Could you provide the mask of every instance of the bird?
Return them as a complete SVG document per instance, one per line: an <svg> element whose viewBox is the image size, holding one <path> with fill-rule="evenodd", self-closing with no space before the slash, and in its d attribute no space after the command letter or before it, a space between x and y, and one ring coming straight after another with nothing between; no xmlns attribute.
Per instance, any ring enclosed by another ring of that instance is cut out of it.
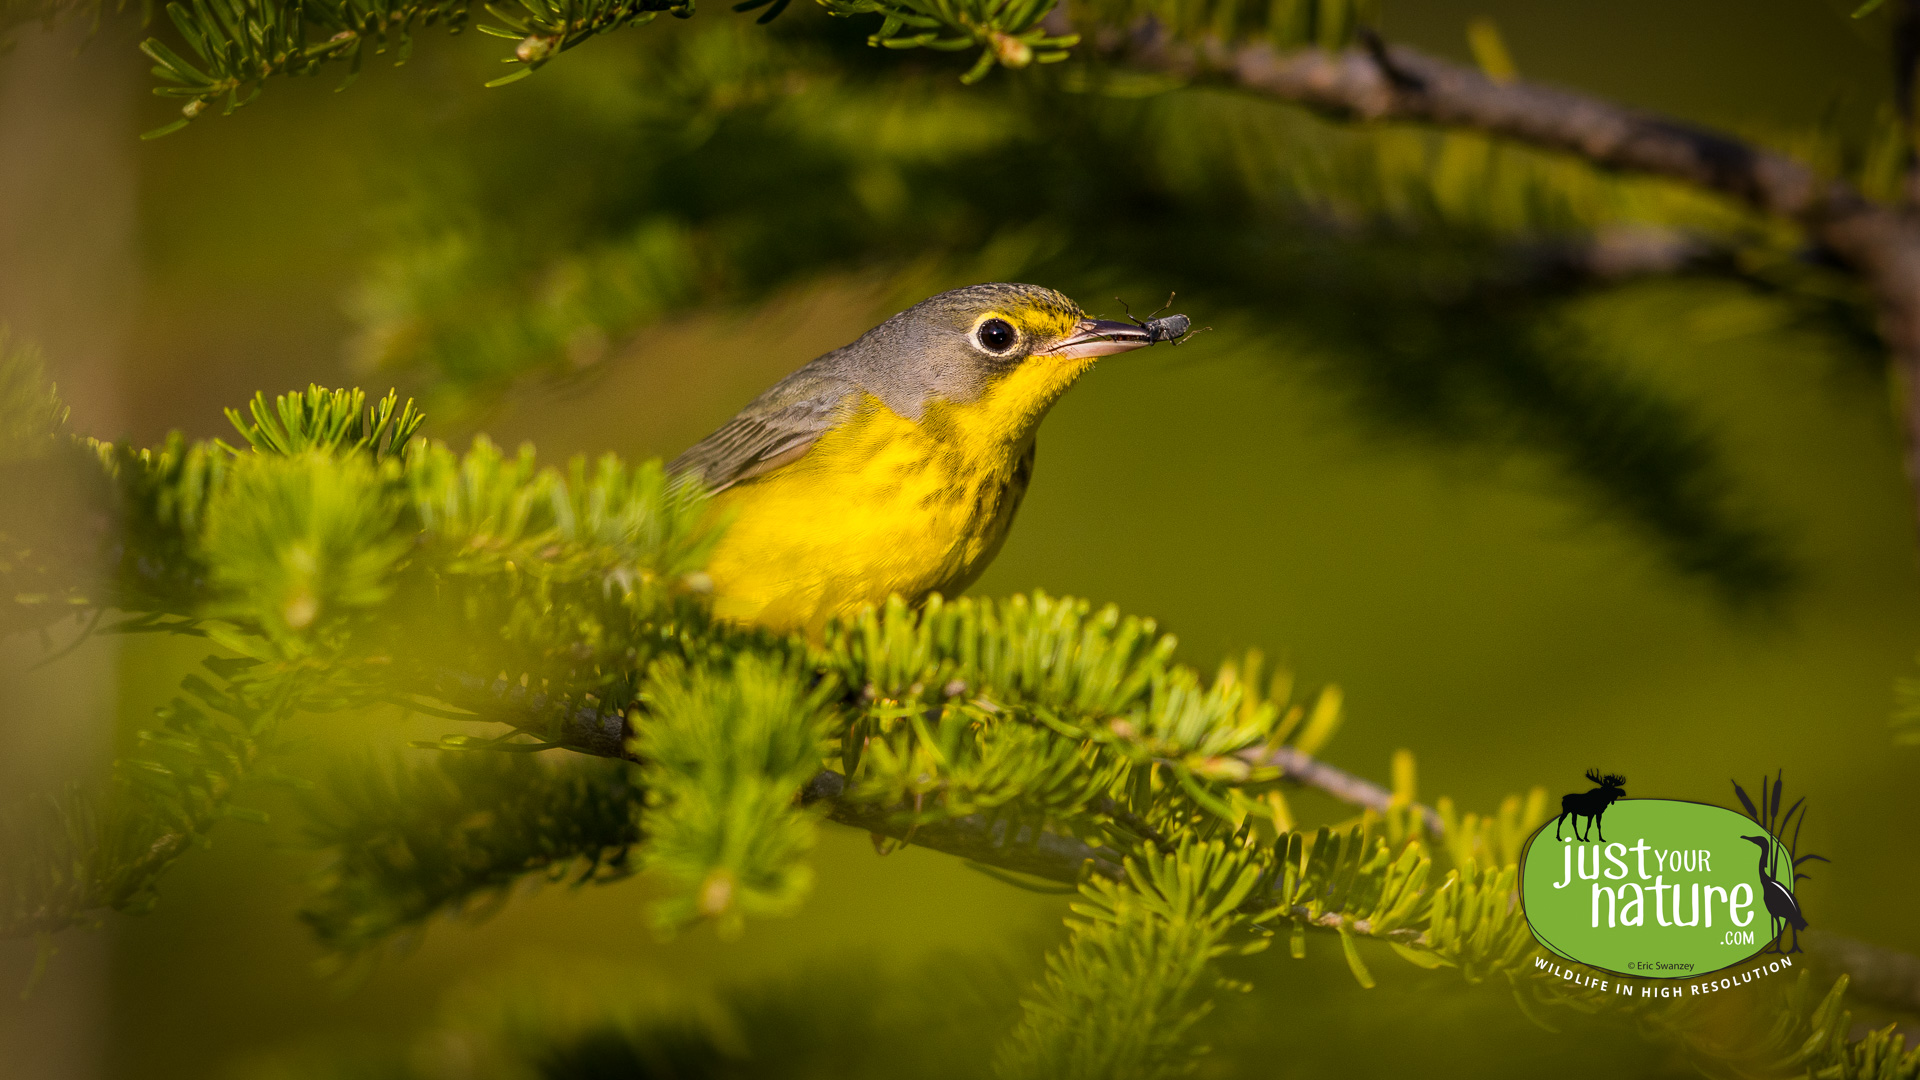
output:
<svg viewBox="0 0 1920 1080"><path fill-rule="evenodd" d="M1027 284L989 283L943 292L890 317L853 342L814 359L762 393L725 424L668 464L669 474L703 484L724 527L706 567L715 615L724 621L818 636L826 623L896 595L916 604L932 594L959 595L998 554L1032 477L1038 426L1057 399L1099 358L1170 340L1165 319L1149 325L1090 318L1076 302L1052 289Z"/></svg>
<svg viewBox="0 0 1920 1080"><path fill-rule="evenodd" d="M1794 930L1792 948L1784 951L1799 952L1798 932L1808 927L1807 923L1792 892L1772 876L1769 865L1773 854L1773 840L1766 836L1741 836L1761 848L1759 860L1760 887L1765 906L1771 916L1774 942L1776 949L1784 924Z"/></svg>

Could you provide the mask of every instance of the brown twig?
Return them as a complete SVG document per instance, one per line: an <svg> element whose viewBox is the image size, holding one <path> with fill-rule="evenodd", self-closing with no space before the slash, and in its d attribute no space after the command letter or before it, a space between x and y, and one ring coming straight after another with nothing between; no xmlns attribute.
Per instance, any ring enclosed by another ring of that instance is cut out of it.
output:
<svg viewBox="0 0 1920 1080"><path fill-rule="evenodd" d="M1344 803L1384 814L1393 806L1395 797L1392 791L1371 781L1337 768L1288 746L1247 750L1238 756L1256 767L1270 767L1279 769L1284 779L1325 792ZM1431 807L1415 804L1429 832L1439 837L1445 831L1440 815Z"/></svg>

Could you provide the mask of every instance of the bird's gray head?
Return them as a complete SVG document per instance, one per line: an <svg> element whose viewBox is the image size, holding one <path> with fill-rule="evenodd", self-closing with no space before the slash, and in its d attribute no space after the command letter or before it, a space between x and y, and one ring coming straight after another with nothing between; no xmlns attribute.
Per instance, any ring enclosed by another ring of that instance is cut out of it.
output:
<svg viewBox="0 0 1920 1080"><path fill-rule="evenodd" d="M1043 377L1032 380L1033 392L1049 402L1097 357L1153 344L1154 336L1135 324L1088 318L1079 305L1057 291L1027 284L996 283L971 286L936 295L886 320L853 343L821 358L814 365L855 383L900 415L918 419L931 402L967 404L978 400L1006 378L1020 371Z"/></svg>

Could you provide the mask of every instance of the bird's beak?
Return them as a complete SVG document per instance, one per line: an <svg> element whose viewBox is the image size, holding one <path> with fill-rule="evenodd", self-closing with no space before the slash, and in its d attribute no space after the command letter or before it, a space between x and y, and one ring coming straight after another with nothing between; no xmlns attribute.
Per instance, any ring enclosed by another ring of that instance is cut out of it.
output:
<svg viewBox="0 0 1920 1080"><path fill-rule="evenodd" d="M1043 351L1041 355L1060 358L1090 358L1124 352L1152 344L1153 340L1145 329L1130 323L1111 320L1083 319L1077 323L1072 334L1052 347Z"/></svg>

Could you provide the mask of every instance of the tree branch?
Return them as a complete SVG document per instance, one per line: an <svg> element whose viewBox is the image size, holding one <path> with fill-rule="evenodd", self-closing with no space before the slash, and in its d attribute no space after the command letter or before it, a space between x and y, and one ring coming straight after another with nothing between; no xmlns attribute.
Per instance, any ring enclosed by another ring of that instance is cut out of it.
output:
<svg viewBox="0 0 1920 1080"><path fill-rule="evenodd" d="M1077 883L1086 872L1118 881L1126 880L1121 853L1047 830L1039 819L1008 814L976 814L929 823L904 824L888 809L845 799L846 777L829 770L817 774L799 793L803 805L824 805L827 819L875 834L1004 869L1062 883ZM501 679L492 680L446 670L435 679L437 696L475 713L474 720L503 723L578 752L637 761L627 746L631 720L628 712L551 696ZM1286 779L1323 790L1344 802L1385 812L1394 798L1389 790L1333 767L1287 746L1243 755L1250 763L1278 768ZM1316 927L1354 931L1409 945L1420 945L1425 937L1417 930L1397 930L1375 935L1367 920L1355 920L1335 911L1315 916L1302 906L1293 913ZM1418 807L1432 831L1440 833L1439 815L1429 807Z"/></svg>
<svg viewBox="0 0 1920 1080"><path fill-rule="evenodd" d="M914 826L902 826L884 810L842 802L845 778L831 771L818 774L801 793L803 803L829 802L828 819L989 865L1067 884L1077 883L1086 872L1117 881L1126 880L1120 853L1046 831L1034 822L982 814ZM1375 933L1367 919L1353 919L1340 912L1326 912L1316 916L1305 906L1296 906L1289 913L1322 929L1343 929L1406 945L1423 945L1425 934L1413 928ZM1266 910L1262 897L1253 897L1244 905L1251 910Z"/></svg>
<svg viewBox="0 0 1920 1080"><path fill-rule="evenodd" d="M902 823L887 809L845 799L846 780L841 774L825 770L811 779L798 796L804 805L823 805L827 819L874 834L1050 881L1073 884L1089 873L1117 881L1125 880L1121 853L1049 831L1036 819L1007 814L978 814L918 825ZM444 700L475 712L475 720L501 722L582 753L635 760L626 747L630 720L628 712L554 697L508 682L446 671L435 682ZM1817 955L1853 980L1853 988L1862 998L1907 1012L1920 1013L1920 959L1824 932L1809 939ZM1286 746L1242 754L1249 763L1278 768L1286 779L1321 790L1348 804L1384 812L1393 801L1392 791ZM1342 929L1416 947L1425 943L1423 933L1407 928L1376 934L1366 920L1353 920L1335 911L1316 916L1301 906L1291 914L1321 929ZM1433 835L1443 832L1438 813L1423 805L1417 807Z"/></svg>
<svg viewBox="0 0 1920 1080"><path fill-rule="evenodd" d="M1095 848L1073 838L1046 831L1038 820L1002 815L979 814L916 825L901 825L886 809L844 800L846 780L840 773L824 771L814 777L800 793L803 805L825 804L829 820L902 841L1000 868L1066 883L1078 881L1083 870L1114 880L1124 880L1120 853L1104 848Z"/></svg>
<svg viewBox="0 0 1920 1080"><path fill-rule="evenodd" d="M625 710L553 696L499 678L491 682L464 672L444 671L435 678L434 693L443 700L474 713L473 719L500 722L569 749L598 756L636 760L627 747L631 721ZM1345 804L1386 813L1396 798L1391 790L1335 767L1288 746L1249 750L1238 755L1252 766L1278 769L1285 780L1325 792ZM829 818L903 840L908 837L878 826L886 812L876 808L843 803L844 777L824 771L811 782L801 798L808 803L828 801L836 808ZM984 819L960 831L980 833L963 837L934 832L935 826L923 825L914 828L911 842L991 863L974 849L984 842L993 847L1007 841L1004 822ZM1439 814L1432 807L1416 804L1429 831L1438 836L1445 830ZM1122 824L1140 831L1145 823L1122 820ZM1117 807L1102 810L1120 819ZM949 842L963 846L965 850L941 846Z"/></svg>
<svg viewBox="0 0 1920 1080"><path fill-rule="evenodd" d="M1798 160L1729 135L1572 91L1521 80L1493 81L1474 69L1371 38L1367 49L1280 51L1265 43L1182 42L1148 19L1129 32L1094 31L1094 48L1135 68L1228 85L1352 120L1410 122L1477 131L1581 158L1602 168L1662 177L1732 198L1761 213L1795 222L1822 249L1863 281L1876 301L1880 333L1905 380L1906 466L1920 515L1920 218L1913 209L1875 203L1843 180L1828 178Z"/></svg>
<svg viewBox="0 0 1920 1080"><path fill-rule="evenodd" d="M1285 779L1320 790L1347 804L1372 810L1384 814L1392 807L1395 798L1392 791L1366 779L1339 769L1291 747L1281 746L1243 752L1240 757L1256 767L1278 768ZM1438 811L1424 805L1415 804L1429 831L1437 837L1445 831Z"/></svg>
<svg viewBox="0 0 1920 1080"><path fill-rule="evenodd" d="M638 760L627 748L631 725L625 709L611 707L600 701L558 697L498 677L492 681L464 672L442 669L430 679L431 693L445 702L474 713L473 720L504 723L553 744L596 756Z"/></svg>

